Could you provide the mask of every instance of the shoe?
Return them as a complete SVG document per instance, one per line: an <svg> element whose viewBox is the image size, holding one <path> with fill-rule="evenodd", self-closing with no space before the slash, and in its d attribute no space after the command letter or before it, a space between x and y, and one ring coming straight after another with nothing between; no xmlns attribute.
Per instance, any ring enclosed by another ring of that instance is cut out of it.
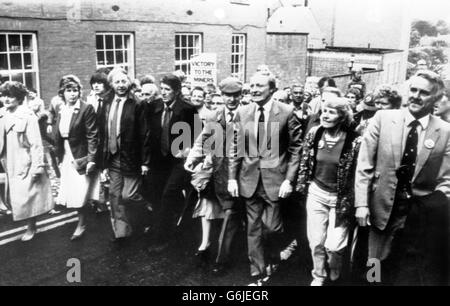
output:
<svg viewBox="0 0 450 306"><path fill-rule="evenodd" d="M210 255L210 251L209 247L204 250L197 250L194 255L196 259L197 265L203 265L208 263L209 261Z"/></svg>
<svg viewBox="0 0 450 306"><path fill-rule="evenodd" d="M32 230L34 231L28 231L22 236L21 241L23 242L27 242L33 239L36 233L36 230Z"/></svg>
<svg viewBox="0 0 450 306"><path fill-rule="evenodd" d="M221 276L225 274L226 273L228 269L227 265L218 263L215 263L212 269L212 271L213 275L217 276Z"/></svg>
<svg viewBox="0 0 450 306"><path fill-rule="evenodd" d="M323 280L317 279L313 279L310 285L311 286L323 286L324 282Z"/></svg>
<svg viewBox="0 0 450 306"><path fill-rule="evenodd" d="M330 269L329 277L332 282L336 282L340 277L340 271L336 269Z"/></svg>
<svg viewBox="0 0 450 306"><path fill-rule="evenodd" d="M164 251L169 247L169 243L167 242L165 243L158 243L154 245L147 248L147 252L151 254L156 253L160 253Z"/></svg>
<svg viewBox="0 0 450 306"><path fill-rule="evenodd" d="M79 229L78 226L74 233L71 237L70 239L71 241L75 241L81 239L83 237L86 230L86 226L84 226Z"/></svg>
<svg viewBox="0 0 450 306"><path fill-rule="evenodd" d="M261 275L257 275L255 276L251 276L252 280L248 285L249 286L263 286L267 285L268 280L269 282L270 277L266 275L267 276Z"/></svg>
<svg viewBox="0 0 450 306"><path fill-rule="evenodd" d="M271 276L278 270L279 266L279 264L270 264L266 266L266 274L267 276Z"/></svg>

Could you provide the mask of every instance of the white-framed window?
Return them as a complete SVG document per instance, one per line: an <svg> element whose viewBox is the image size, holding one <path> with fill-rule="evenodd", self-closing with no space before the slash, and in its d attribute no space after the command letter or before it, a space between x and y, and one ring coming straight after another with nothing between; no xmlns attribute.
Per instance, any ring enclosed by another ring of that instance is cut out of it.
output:
<svg viewBox="0 0 450 306"><path fill-rule="evenodd" d="M96 34L96 63L97 69L106 67L111 68L119 67L123 68L128 72L130 76L134 77L135 73L134 64L134 37L133 33L122 33L100 32Z"/></svg>
<svg viewBox="0 0 450 306"><path fill-rule="evenodd" d="M35 33L19 32L0 32L0 76L3 81L19 81L29 88L35 88L39 92L39 71L38 64L37 41Z"/></svg>
<svg viewBox="0 0 450 306"><path fill-rule="evenodd" d="M196 33L177 33L175 36L175 70L182 70L186 75L190 75L190 61L192 57L201 53L202 51L202 34Z"/></svg>
<svg viewBox="0 0 450 306"><path fill-rule="evenodd" d="M231 75L237 78L243 82L245 82L246 55L246 34L232 34L232 42L231 47L232 45L231 56Z"/></svg>

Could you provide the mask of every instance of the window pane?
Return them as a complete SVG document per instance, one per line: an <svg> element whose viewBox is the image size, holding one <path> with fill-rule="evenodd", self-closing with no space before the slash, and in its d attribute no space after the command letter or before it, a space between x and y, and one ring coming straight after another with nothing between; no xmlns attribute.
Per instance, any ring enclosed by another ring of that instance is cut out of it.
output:
<svg viewBox="0 0 450 306"><path fill-rule="evenodd" d="M127 63L128 63L128 51L126 51L124 55L125 55L125 59L124 62Z"/></svg>
<svg viewBox="0 0 450 306"><path fill-rule="evenodd" d="M189 47L193 47L194 45L194 37L190 35L188 37L188 45Z"/></svg>
<svg viewBox="0 0 450 306"><path fill-rule="evenodd" d="M119 64L124 62L123 59L123 53L125 52L121 51L116 51L116 63L118 63Z"/></svg>
<svg viewBox="0 0 450 306"><path fill-rule="evenodd" d="M29 70L33 69L32 60L32 54L30 53L24 53L24 69L31 69Z"/></svg>
<svg viewBox="0 0 450 306"><path fill-rule="evenodd" d="M100 65L105 65L104 52L102 51L97 51L97 64Z"/></svg>
<svg viewBox="0 0 450 306"><path fill-rule="evenodd" d="M179 35L175 35L175 48L179 48L180 46L180 37Z"/></svg>
<svg viewBox="0 0 450 306"><path fill-rule="evenodd" d="M10 54L11 68L12 69L23 69L22 65L21 54Z"/></svg>
<svg viewBox="0 0 450 306"><path fill-rule="evenodd" d="M17 81L22 83L24 82L23 79L23 74L21 73L14 73L16 74L12 74L12 81Z"/></svg>
<svg viewBox="0 0 450 306"><path fill-rule="evenodd" d="M109 65L114 64L114 51L107 51L106 54L106 64Z"/></svg>
<svg viewBox="0 0 450 306"><path fill-rule="evenodd" d="M0 33L0 52L5 52L7 51L6 46L6 35L1 35Z"/></svg>
<svg viewBox="0 0 450 306"><path fill-rule="evenodd" d="M12 51L20 51L20 35L9 35L9 50Z"/></svg>
<svg viewBox="0 0 450 306"><path fill-rule="evenodd" d="M106 35L106 49L113 49L113 36L111 35Z"/></svg>
<svg viewBox="0 0 450 306"><path fill-rule="evenodd" d="M181 37L181 45L182 47L186 47L187 43L185 34L184 36L183 34Z"/></svg>
<svg viewBox="0 0 450 306"><path fill-rule="evenodd" d="M27 73L25 73L25 86L29 87L36 88L36 81L35 83L36 78L35 77L35 73L29 72Z"/></svg>
<svg viewBox="0 0 450 306"><path fill-rule="evenodd" d="M104 49L103 36L104 35L96 35L96 49Z"/></svg>
<svg viewBox="0 0 450 306"><path fill-rule="evenodd" d="M31 51L33 50L32 39L32 35L24 35L22 36L23 44L23 50L26 51Z"/></svg>
<svg viewBox="0 0 450 306"><path fill-rule="evenodd" d="M184 60L188 59L187 58L187 50L186 49L182 49L181 59Z"/></svg>
<svg viewBox="0 0 450 306"><path fill-rule="evenodd" d="M8 70L7 57L7 55L5 54L0 54L0 70ZM1 76L1 72L0 74Z"/></svg>
<svg viewBox="0 0 450 306"><path fill-rule="evenodd" d="M180 50L179 49L175 49L175 60L178 60L176 61L180 60Z"/></svg>
<svg viewBox="0 0 450 306"><path fill-rule="evenodd" d="M121 35L115 35L115 48L118 49L123 49L123 36Z"/></svg>

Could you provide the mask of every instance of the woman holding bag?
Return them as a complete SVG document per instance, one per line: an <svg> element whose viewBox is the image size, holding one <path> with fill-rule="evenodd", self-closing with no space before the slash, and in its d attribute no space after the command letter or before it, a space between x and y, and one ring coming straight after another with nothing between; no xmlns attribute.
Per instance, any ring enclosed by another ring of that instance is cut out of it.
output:
<svg viewBox="0 0 450 306"><path fill-rule="evenodd" d="M0 151L1 163L6 172L7 194L7 200L11 204L13 221L29 220L27 230L21 241L30 241L37 232L36 217L49 212L53 207L53 202L49 177L45 169L43 145L36 116L26 106L22 105L27 93L26 87L21 83L14 81L8 81L0 86L0 94L4 107L0 111Z"/></svg>
<svg viewBox="0 0 450 306"><path fill-rule="evenodd" d="M59 199L60 204L65 205L69 208L75 208L78 212L78 224L71 238L72 241L80 239L85 232L86 226L86 212L85 205L91 194L93 194L95 185L91 175L95 170L95 159L97 150L98 134L95 111L92 105L88 105L80 100L81 94L81 82L75 75L65 75L60 82L60 88L58 93L65 103L62 107L57 117L57 126L56 137L57 155L60 161L61 181Z"/></svg>

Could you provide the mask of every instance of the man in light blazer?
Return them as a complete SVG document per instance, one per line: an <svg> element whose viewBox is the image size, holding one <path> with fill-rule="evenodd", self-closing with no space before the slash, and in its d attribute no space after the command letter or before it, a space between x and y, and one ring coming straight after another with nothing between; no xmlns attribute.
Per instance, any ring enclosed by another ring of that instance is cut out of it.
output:
<svg viewBox="0 0 450 306"><path fill-rule="evenodd" d="M256 73L251 79L251 93L253 103L239 108L235 117L235 129L236 137L230 150L228 190L233 197L241 196L245 199L248 223L247 235L248 243L248 254L253 285L262 285L266 279L266 275L271 266L278 261L281 248L279 235L283 230L283 226L280 213L280 200L287 197L291 194L299 165L299 153L301 146L301 126L299 120L293 111L293 106L284 104L273 100L272 95L276 90L275 79L270 76Z"/></svg>
<svg viewBox="0 0 450 306"><path fill-rule="evenodd" d="M360 226L370 225L368 257L381 260L382 281L395 282L395 276L390 267L401 270L405 268L400 261L402 250L398 254L396 246L401 239L399 238L411 208L416 206L423 198L431 195L439 197L447 207L450 190L450 125L431 114L434 103L442 97L444 86L440 77L431 71L421 71L410 79L407 109L379 111L371 121L364 135L359 155L355 183L355 195L356 217Z"/></svg>

